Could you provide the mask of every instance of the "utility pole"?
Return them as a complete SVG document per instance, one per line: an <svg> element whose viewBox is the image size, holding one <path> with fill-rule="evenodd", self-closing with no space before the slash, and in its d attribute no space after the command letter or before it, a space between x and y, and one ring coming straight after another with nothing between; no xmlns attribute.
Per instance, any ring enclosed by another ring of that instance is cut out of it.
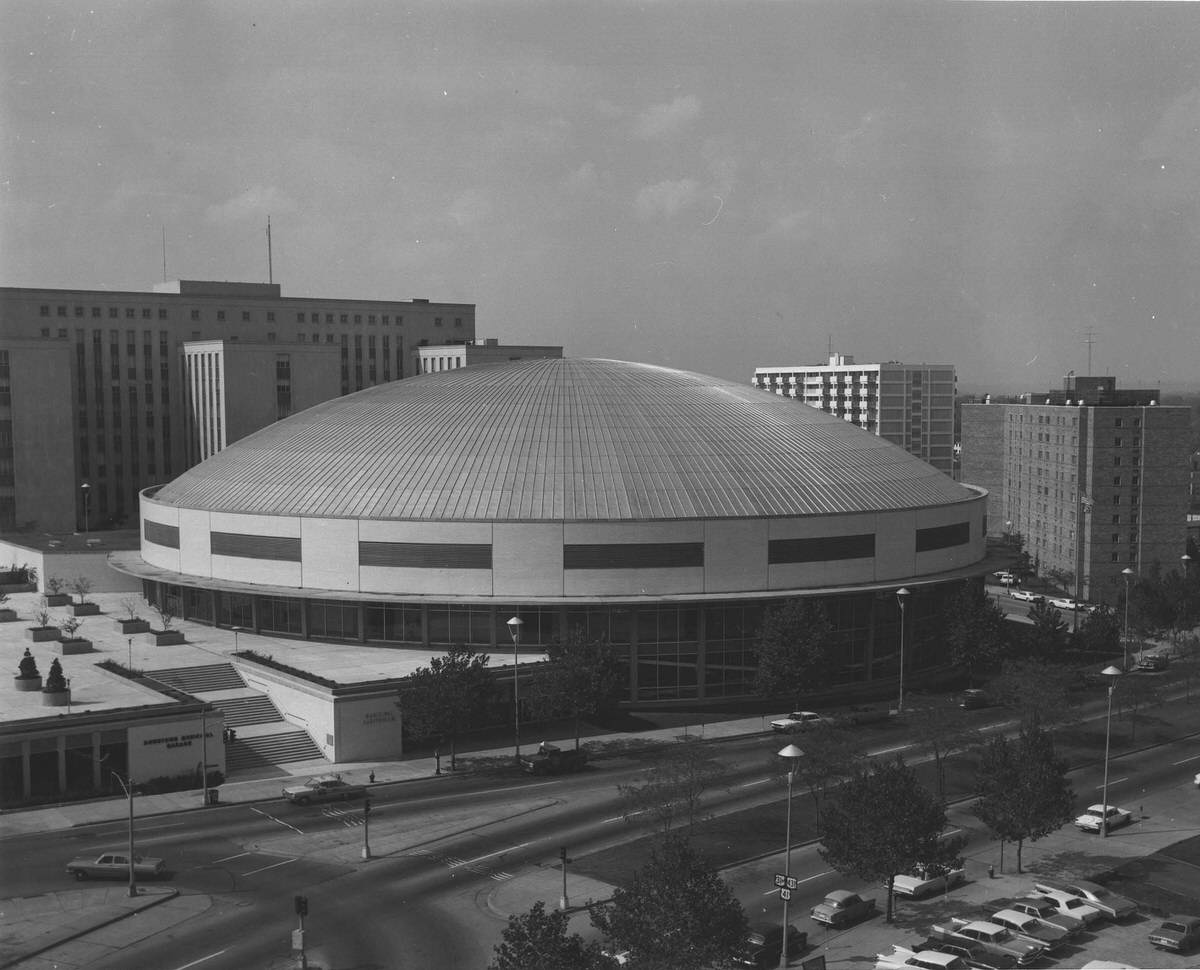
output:
<svg viewBox="0 0 1200 970"><path fill-rule="evenodd" d="M363 860L367 860L371 859L371 854L369 844L369 820L371 809L371 802L369 796L364 798L363 814L364 822L363 830L364 834L361 856Z"/></svg>
<svg viewBox="0 0 1200 970"><path fill-rule="evenodd" d="M297 964L300 970L306 970L307 964L305 949L305 940L304 919L308 911L308 901L306 896L296 895L294 899L294 908L299 920L299 928L293 931L292 937L292 951L297 954Z"/></svg>
<svg viewBox="0 0 1200 970"><path fill-rule="evenodd" d="M573 860L568 858L567 846L560 846L560 854L562 873L562 894L560 900L560 911L566 911L568 907L567 878L567 864Z"/></svg>

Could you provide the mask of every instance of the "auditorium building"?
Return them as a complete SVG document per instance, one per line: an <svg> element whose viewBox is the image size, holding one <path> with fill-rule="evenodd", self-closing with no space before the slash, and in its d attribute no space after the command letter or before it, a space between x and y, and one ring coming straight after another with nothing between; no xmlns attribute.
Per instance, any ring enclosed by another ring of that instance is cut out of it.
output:
<svg viewBox="0 0 1200 970"><path fill-rule="evenodd" d="M942 663L936 631L948 596L959 582L985 573L985 490L961 484L881 437L769 392L694 373L614 360L546 358L487 364L430 373L326 401L239 440L164 485L141 492L141 550L112 555L112 565L141 579L150 600L171 599L186 620L277 636L340 643L416 646L435 654L456 643L503 655L512 649L506 620L522 618L522 648L537 652L575 628L606 638L628 657L625 699L632 704L717 703L753 694L755 638L765 611L793 597L817 597L826 608L844 654L840 679L847 683L896 680L903 641L905 668L915 673ZM910 593L902 610L895 595L902 586Z"/></svg>

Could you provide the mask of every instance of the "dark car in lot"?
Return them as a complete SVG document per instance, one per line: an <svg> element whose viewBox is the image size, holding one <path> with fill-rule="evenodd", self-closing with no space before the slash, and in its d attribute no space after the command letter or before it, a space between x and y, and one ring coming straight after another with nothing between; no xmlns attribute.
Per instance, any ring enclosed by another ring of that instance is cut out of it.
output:
<svg viewBox="0 0 1200 970"><path fill-rule="evenodd" d="M1172 915L1165 919L1157 929L1150 933L1149 941L1153 946L1179 953L1186 953L1200 944L1200 916Z"/></svg>
<svg viewBox="0 0 1200 970"><path fill-rule="evenodd" d="M1017 958L1010 954L991 952L981 944L963 940L939 940L931 938L915 948L919 950L929 950L958 956L970 967L976 970L1010 970L1017 965Z"/></svg>
<svg viewBox="0 0 1200 970"><path fill-rule="evenodd" d="M744 947L734 960L737 966L760 968L777 967L780 961L780 943L783 935L782 925L778 923L756 922L751 924ZM807 947L807 933L800 931L793 925L788 925L787 955L789 959L801 953Z"/></svg>

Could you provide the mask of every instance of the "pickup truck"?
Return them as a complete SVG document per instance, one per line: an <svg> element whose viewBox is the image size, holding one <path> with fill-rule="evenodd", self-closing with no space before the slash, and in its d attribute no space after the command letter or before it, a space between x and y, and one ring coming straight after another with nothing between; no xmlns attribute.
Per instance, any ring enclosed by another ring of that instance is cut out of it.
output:
<svg viewBox="0 0 1200 970"><path fill-rule="evenodd" d="M281 790L284 799L295 804L302 805L318 802L351 800L365 797L366 791L364 786L350 784L344 781L339 774L314 777L299 785L286 786Z"/></svg>
<svg viewBox="0 0 1200 970"><path fill-rule="evenodd" d="M562 749L555 745L543 743L535 754L521 757L521 769L529 774L540 775L572 773L579 771L586 765L588 758L587 752L582 749Z"/></svg>
<svg viewBox="0 0 1200 970"><path fill-rule="evenodd" d="M981 945L987 953L1013 956L1019 965L1024 966L1034 963L1046 954L1045 946L1020 939L1005 927L983 920L969 920L955 917L946 925L934 924L931 928L931 938L949 940L962 939Z"/></svg>
<svg viewBox="0 0 1200 970"><path fill-rule="evenodd" d="M962 883L965 878L964 868L958 867L950 870L943 875L936 875L923 868L919 868L908 874L897 874L893 880L893 891L898 895L918 899L937 894L945 893L951 888Z"/></svg>
<svg viewBox="0 0 1200 970"><path fill-rule="evenodd" d="M856 893L843 890L836 890L826 895L823 901L812 909L810 915L814 921L836 928L845 927L871 917L876 913L875 898L864 899Z"/></svg>

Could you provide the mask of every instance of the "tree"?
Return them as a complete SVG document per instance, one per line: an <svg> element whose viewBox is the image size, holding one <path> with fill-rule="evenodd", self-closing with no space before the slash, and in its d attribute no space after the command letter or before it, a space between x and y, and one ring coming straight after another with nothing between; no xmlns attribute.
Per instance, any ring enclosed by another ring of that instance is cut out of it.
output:
<svg viewBox="0 0 1200 970"><path fill-rule="evenodd" d="M1101 605L1094 610L1086 614L1075 635L1075 648L1081 652L1096 653L1106 656L1111 656L1121 651L1122 628L1120 619L1114 610L1105 605Z"/></svg>
<svg viewBox="0 0 1200 970"><path fill-rule="evenodd" d="M544 902L538 900L527 913L510 915L500 943L495 946L493 959L487 970L599 970L612 966L612 962L602 954L596 942L585 943L579 934L567 934L569 918L565 912L546 911Z"/></svg>
<svg viewBox="0 0 1200 970"><path fill-rule="evenodd" d="M884 881L888 895L886 920L892 922L894 877L925 865L940 866L959 856L964 843L961 838L941 839L947 820L944 807L918 780L915 774L900 758L876 762L856 772L827 803L822 814L821 856L837 870L876 883Z"/></svg>
<svg viewBox="0 0 1200 970"><path fill-rule="evenodd" d="M1027 616L1032 622L1032 628L1026 633L1026 651L1029 656L1043 660L1061 660L1066 650L1068 627L1059 610L1044 599L1033 601Z"/></svg>
<svg viewBox="0 0 1200 970"><path fill-rule="evenodd" d="M651 850L648 863L633 875L631 887L615 889L610 905L592 908L592 923L605 937L605 948L612 952L629 951L629 970L696 970L713 967L729 967L746 941L747 921L739 902L709 863L685 839L673 835Z"/></svg>
<svg viewBox="0 0 1200 970"><path fill-rule="evenodd" d="M938 800L945 803L945 769L947 760L953 755L971 748L979 743L980 735L973 722L960 707L934 704L915 707L908 721L911 736L918 750L930 754L934 763Z"/></svg>
<svg viewBox="0 0 1200 970"><path fill-rule="evenodd" d="M991 693L1002 704L1018 712L1023 727L1035 729L1073 722L1077 718L1078 696L1075 689L1078 685L1078 675L1071 668L1038 660L1019 660L1006 663L1001 673L989 686Z"/></svg>
<svg viewBox="0 0 1200 970"><path fill-rule="evenodd" d="M701 818L700 807L704 793L717 785L723 774L721 767L712 757L707 746L698 741L690 741L668 749L660 761L647 771L643 781L626 785L618 785L626 821L631 821L644 814L654 819L664 836L669 835L677 824L685 820L690 829Z"/></svg>
<svg viewBox="0 0 1200 970"><path fill-rule="evenodd" d="M86 596L93 590L93 585L92 581L89 577L80 575L73 580L71 584L71 588L79 597L79 602L81 605L87 602Z"/></svg>
<svg viewBox="0 0 1200 970"><path fill-rule="evenodd" d="M1075 582L1075 573L1071 570L1059 567L1054 567L1047 570L1046 575L1051 582L1065 593L1069 594Z"/></svg>
<svg viewBox="0 0 1200 970"><path fill-rule="evenodd" d="M478 725L495 690L495 684L487 667L489 657L463 645L453 645L445 656L433 658L428 667L417 668L409 677L407 685L401 690L401 707L405 723L411 733L418 738L449 738L451 746L451 771L456 767L456 740L462 731Z"/></svg>
<svg viewBox="0 0 1200 970"><path fill-rule="evenodd" d="M830 790L855 772L865 761L866 753L856 735L839 727L823 724L804 733L804 756L794 760L795 775L794 782L804 785L808 789L818 816ZM781 782L785 783L790 765L777 755L778 740L772 739L769 751L770 770L778 775Z"/></svg>
<svg viewBox="0 0 1200 970"><path fill-rule="evenodd" d="M1025 841L1036 841L1070 821L1075 794L1067 778L1067 764L1055 754L1052 737L1046 732L1034 729L1022 731L1017 739L1011 740L1001 735L993 737L984 748L979 768L977 785L980 797L972 811L1002 843L1011 842L1017 844L1017 873L1022 872L1022 852Z"/></svg>
<svg viewBox="0 0 1200 970"><path fill-rule="evenodd" d="M599 714L612 704L620 686L622 661L618 652L604 637L588 638L581 627L575 627L564 642L551 645L547 651L551 666L534 678L529 703L534 715L540 718L551 718L569 715L573 716L576 749L580 748L580 723L582 718Z"/></svg>
<svg viewBox="0 0 1200 970"><path fill-rule="evenodd" d="M978 674L999 664L1009 649L1008 627L1004 612L988 594L981 582L963 581L956 590L946 611L944 638L949 650L950 659L967 672L969 683L973 685Z"/></svg>
<svg viewBox="0 0 1200 970"><path fill-rule="evenodd" d="M833 642L833 626L821 604L802 599L791 599L781 606L765 612L759 633L757 648L758 656L757 691L766 696L787 696L791 698L821 690L831 681L836 664L836 653Z"/></svg>

